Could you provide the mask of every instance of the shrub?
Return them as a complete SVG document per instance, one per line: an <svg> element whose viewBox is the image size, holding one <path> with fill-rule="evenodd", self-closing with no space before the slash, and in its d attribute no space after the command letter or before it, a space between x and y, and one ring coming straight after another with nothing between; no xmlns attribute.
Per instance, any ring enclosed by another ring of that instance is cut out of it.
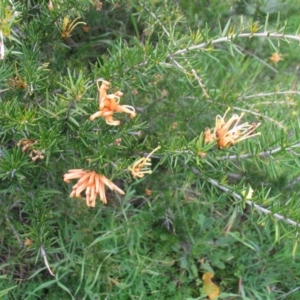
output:
<svg viewBox="0 0 300 300"><path fill-rule="evenodd" d="M300 208L298 185L299 181L298 66L297 62L299 37L297 18L292 1L161 1L116 1L80 0L24 1L4 0L0 7L0 139L1 217L0 221L1 257L0 295L6 299L189 299L217 298L218 293L220 299L296 299L299 255L297 251Z"/></svg>

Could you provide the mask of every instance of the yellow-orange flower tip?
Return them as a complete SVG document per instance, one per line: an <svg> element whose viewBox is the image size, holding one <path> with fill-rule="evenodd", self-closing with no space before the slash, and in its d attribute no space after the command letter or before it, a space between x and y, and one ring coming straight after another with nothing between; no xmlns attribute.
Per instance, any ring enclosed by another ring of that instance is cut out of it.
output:
<svg viewBox="0 0 300 300"><path fill-rule="evenodd" d="M106 119L106 123L109 125L114 126L118 126L120 125L120 121L119 120L115 120L111 117L113 116L107 116Z"/></svg>
<svg viewBox="0 0 300 300"><path fill-rule="evenodd" d="M115 92L114 95L118 97L121 97L125 94L123 92L119 91Z"/></svg>
<svg viewBox="0 0 300 300"><path fill-rule="evenodd" d="M96 82L98 88L100 91L100 87L101 88L108 90L110 87L110 82L105 80L106 79L101 78L99 79L97 79ZM99 82L101 82L101 86L99 86Z"/></svg>
<svg viewBox="0 0 300 300"><path fill-rule="evenodd" d="M67 172L69 173L64 174L64 181L67 183L69 183L71 179L75 179L80 178L87 172L82 169L71 169Z"/></svg>
<svg viewBox="0 0 300 300"><path fill-rule="evenodd" d="M118 187L112 182L103 175L96 173L95 171L79 169L72 169L68 173L64 175L64 181L69 183L71 179L79 179L77 183L72 187L72 191L70 195L71 198L83 198L81 194L84 190L85 192L86 203L88 207L95 207L95 203L98 194L101 201L106 204L107 202L105 191L105 185L111 189L122 195L126 193Z"/></svg>
<svg viewBox="0 0 300 300"><path fill-rule="evenodd" d="M211 129L207 128L206 128L204 132L204 142L206 143L210 143L214 141L215 139L215 138L214 134L211 133Z"/></svg>
<svg viewBox="0 0 300 300"><path fill-rule="evenodd" d="M239 142L248 138L260 135L260 132L254 134L254 130L261 125L260 123L256 124L255 123L251 124L247 122L239 125L239 123L244 114L243 112L239 117L236 113L226 122L225 117L229 110L228 108L223 117L219 115L216 116L215 128L212 130L207 128L204 133L205 135L205 142L207 143L217 141L217 145L219 149L226 148L230 147Z"/></svg>
<svg viewBox="0 0 300 300"><path fill-rule="evenodd" d="M80 17L78 17L72 21L70 20L69 16L65 16L62 23L61 28L61 37L65 39L69 37L72 32L75 28L76 27L80 24L86 25L86 23L84 22L78 22L76 21L80 19Z"/></svg>
<svg viewBox="0 0 300 300"><path fill-rule="evenodd" d="M161 148L162 147L158 146L145 157L139 159L130 167L128 167L128 170L132 172L131 173L133 177L134 178L139 177L137 178L142 178L146 175L144 174L152 174L152 170L150 169L151 165L151 158L150 158L153 153Z"/></svg>
<svg viewBox="0 0 300 300"><path fill-rule="evenodd" d="M100 117L102 116L102 112L100 111L97 112L92 115L91 115L89 119L91 120L89 121L93 121L95 118Z"/></svg>
<svg viewBox="0 0 300 300"><path fill-rule="evenodd" d="M116 111L119 112L121 112L126 113L130 115L130 118L134 118L136 115L135 109L132 106L128 105L119 105L116 107Z"/></svg>

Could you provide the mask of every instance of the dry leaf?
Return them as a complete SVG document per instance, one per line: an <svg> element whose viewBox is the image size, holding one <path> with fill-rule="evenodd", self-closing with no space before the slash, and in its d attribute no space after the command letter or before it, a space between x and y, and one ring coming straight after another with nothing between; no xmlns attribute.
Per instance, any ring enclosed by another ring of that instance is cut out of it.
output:
<svg viewBox="0 0 300 300"><path fill-rule="evenodd" d="M204 291L210 299L214 299L220 294L220 290L218 286L211 281L211 277L212 279L214 276L214 274L209 272L207 272L203 274L202 279L203 281Z"/></svg>

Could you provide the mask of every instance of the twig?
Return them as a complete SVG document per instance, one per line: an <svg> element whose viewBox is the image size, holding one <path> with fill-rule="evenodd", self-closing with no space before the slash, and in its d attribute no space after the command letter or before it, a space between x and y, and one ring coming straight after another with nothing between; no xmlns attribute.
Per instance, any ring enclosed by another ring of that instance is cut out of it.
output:
<svg viewBox="0 0 300 300"><path fill-rule="evenodd" d="M242 285L242 277L239 278L238 287L238 294L241 295Z"/></svg>
<svg viewBox="0 0 300 300"><path fill-rule="evenodd" d="M200 87L201 88L204 95L208 100L210 97L207 92L205 88L205 86L202 82L200 78L197 74L195 70L192 67L191 70ZM189 72L181 65L174 59L171 57L170 56L171 61L180 69L186 74L189 74Z"/></svg>
<svg viewBox="0 0 300 300"><path fill-rule="evenodd" d="M157 22L161 27L167 36L170 37L170 34L169 33L165 27L161 22L157 16L145 6L141 3L140 4L141 6L145 8L145 9Z"/></svg>
<svg viewBox="0 0 300 300"><path fill-rule="evenodd" d="M287 293L277 298L278 299L283 299L281 298L287 299L287 295L288 296L297 291L300 290L300 286Z"/></svg>
<svg viewBox="0 0 300 300"><path fill-rule="evenodd" d="M249 200L247 200L246 203L248 205L255 208L257 210L266 214L267 214L271 215L277 219L285 222L291 225L296 226L300 228L300 224L299 223L292 220L281 215L277 213L273 213L269 210L262 207ZM243 200L243 199L240 195L235 192L233 192L228 188L220 184L219 183L219 182L213 179L209 178L208 181L215 186L222 190L226 192L230 192L233 197L238 200Z"/></svg>
<svg viewBox="0 0 300 300"><path fill-rule="evenodd" d="M267 116L260 113L254 112L253 110L249 110L241 108L234 106L233 107L234 109L245 112L267 119L272 122L276 124L278 127L283 128L285 127L279 122L270 117ZM221 104L221 105L226 106L226 105Z"/></svg>
<svg viewBox="0 0 300 300"><path fill-rule="evenodd" d="M262 33L242 33L231 35L232 36L223 37L213 40L196 45L168 54L167 57L168 58L181 54L183 54L189 51L202 49L209 45L213 44L212 45L223 42L229 42L231 43L233 39L238 38L242 38L246 37L250 38L255 37L259 37L270 38L268 37L274 38L278 38L278 39L282 38L294 40L300 42L300 36L288 35L278 33L264 32Z"/></svg>
<svg viewBox="0 0 300 300"><path fill-rule="evenodd" d="M300 91L282 91L280 92L274 92L264 93L260 93L252 95L244 96L240 96L236 99L238 100L254 98L259 97L263 97L281 95L286 95L293 94L300 95Z"/></svg>
<svg viewBox="0 0 300 300"><path fill-rule="evenodd" d="M277 213L273 213L269 210L262 207L249 200L246 200L245 203L250 206L261 212L271 215L275 218L279 220L283 221L293 226L296 226L300 228L300 224L298 223ZM213 185L226 192L230 192L231 195L236 199L240 201L244 200L243 199L238 193L234 192L229 188L226 187L222 185L216 180L209 178L208 177L208 181ZM200 171L194 167L190 167L186 166L188 168L194 173L200 175L202 175Z"/></svg>
<svg viewBox="0 0 300 300"><path fill-rule="evenodd" d="M251 52L246 50L243 48L237 45L236 44L237 49L238 47L240 51L245 53L253 57L261 63L270 69L275 73L279 73L278 72L276 69L266 62Z"/></svg>
<svg viewBox="0 0 300 300"><path fill-rule="evenodd" d="M242 159L252 157L263 157L270 156L279 152L283 150L289 151L294 153L295 154L293 151L294 148L300 148L300 143L299 143L287 148L278 147L272 150L269 150L261 152L257 154L255 154L247 153L242 155L238 155L224 156L216 158L218 160L226 160L231 159L229 160Z"/></svg>
<svg viewBox="0 0 300 300"><path fill-rule="evenodd" d="M261 101L263 102L259 102L258 105L268 105L272 104L281 105L279 104L285 105L287 104L291 106L295 105L297 104L292 101L274 101L276 102L272 101ZM253 106L255 105L254 103Z"/></svg>
<svg viewBox="0 0 300 300"><path fill-rule="evenodd" d="M204 85L201 80L198 76L195 70L193 69L192 68L192 72L194 76L198 82L199 85L202 90L203 93L205 97L209 99L210 97L207 92Z"/></svg>

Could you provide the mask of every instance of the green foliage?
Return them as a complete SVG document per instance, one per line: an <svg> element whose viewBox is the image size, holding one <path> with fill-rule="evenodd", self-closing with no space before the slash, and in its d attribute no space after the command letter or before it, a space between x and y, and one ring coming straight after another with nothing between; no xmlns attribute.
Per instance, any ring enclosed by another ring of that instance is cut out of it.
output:
<svg viewBox="0 0 300 300"><path fill-rule="evenodd" d="M96 0L66 1L25 1L3 0L0 5L0 256L0 298L7 299L206 299L201 275L208 271L214 273L213 282L221 288L219 299L297 299L299 272L297 267L300 217L299 186L298 54L299 24L293 1L267 0L229 1L170 1L101 1ZM95 208L87 207L88 191L81 193L83 199L69 198L76 180L64 180L64 174L73 169L91 170L103 175L124 191L124 196L106 188L107 205L97 199ZM113 118L120 121L120 126L110 126L104 117L89 119L103 103L96 85L104 80L110 81L109 95L121 90L125 95L112 98L117 102L134 107L137 115L132 119L126 114L116 113ZM222 119L236 118L243 113L236 126L249 122L248 139L235 142L245 127L237 127L228 143L221 144L219 126ZM150 154L152 174L134 178L128 168ZM216 137L209 143L209 132Z"/></svg>

